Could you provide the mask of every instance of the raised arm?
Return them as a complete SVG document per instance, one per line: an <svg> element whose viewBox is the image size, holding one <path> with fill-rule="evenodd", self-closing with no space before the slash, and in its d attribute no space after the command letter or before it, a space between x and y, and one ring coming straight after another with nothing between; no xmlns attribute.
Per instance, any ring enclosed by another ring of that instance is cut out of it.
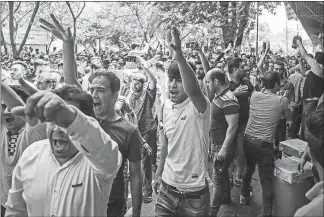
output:
<svg viewBox="0 0 324 217"><path fill-rule="evenodd" d="M183 54L183 52L181 46L180 34L178 30L174 27L172 29L173 45L171 41L168 41L170 45L175 52L175 59L177 60L179 68L183 86L185 91L197 110L201 113L205 113L207 106L207 100L203 94L200 88L194 72L193 70L188 63Z"/></svg>
<svg viewBox="0 0 324 217"><path fill-rule="evenodd" d="M260 59L257 65L257 67L259 70L261 74L261 76L263 76L265 72L264 67L263 69L263 65L264 61L270 50L270 45L268 42L267 45L266 49Z"/></svg>
<svg viewBox="0 0 324 217"><path fill-rule="evenodd" d="M136 56L137 62L143 69L147 76L148 76L149 86L148 86L151 91L156 91L157 78L156 80L156 78L151 71L151 70L148 65L146 61L142 58L138 56Z"/></svg>
<svg viewBox="0 0 324 217"><path fill-rule="evenodd" d="M197 41L196 45L196 49L198 52L200 57L200 61L201 60L205 75L206 73L207 75L207 73L210 69L210 65L207 58L206 57L206 56L203 51L203 44L204 46L203 42L199 45Z"/></svg>
<svg viewBox="0 0 324 217"><path fill-rule="evenodd" d="M79 82L77 78L77 67L75 58L74 45L74 40L71 33L70 28L67 28L67 30L64 30L60 23L57 20L53 14L51 14L51 18L52 18L54 24L52 24L43 19L40 19L40 22L44 25L41 25L42 28L50 32L58 38L62 40L63 42L63 71L65 82L65 83L73 85L76 85L81 88L81 84Z"/></svg>
<svg viewBox="0 0 324 217"><path fill-rule="evenodd" d="M322 78L324 78L324 75L323 66L318 63L317 61L307 54L307 53L301 41L302 40L297 39L297 42L298 48L300 52L303 59L305 59L308 64L309 66L310 64L313 73Z"/></svg>

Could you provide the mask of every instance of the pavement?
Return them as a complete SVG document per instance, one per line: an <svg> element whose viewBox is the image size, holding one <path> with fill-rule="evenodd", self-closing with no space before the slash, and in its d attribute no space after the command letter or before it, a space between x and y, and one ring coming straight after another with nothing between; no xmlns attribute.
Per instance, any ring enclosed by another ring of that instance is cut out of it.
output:
<svg viewBox="0 0 324 217"><path fill-rule="evenodd" d="M248 205L241 205L239 202L240 192L241 194L240 188L236 186L232 186L231 194L232 204L222 205L218 213L218 217L257 217L262 211L262 195L261 186L259 181L258 168L253 175L251 185L253 189L253 196ZM156 202L157 196L154 192L153 195L153 200L151 203L147 204L143 202L142 207L141 216L146 217L154 217L154 207ZM128 205L129 209L125 216L126 217L131 216L132 212L131 203L131 196L129 195L128 201ZM158 161L159 159L159 146L158 148ZM212 162L210 162L210 169L212 166ZM155 177L155 174L153 174L153 181Z"/></svg>

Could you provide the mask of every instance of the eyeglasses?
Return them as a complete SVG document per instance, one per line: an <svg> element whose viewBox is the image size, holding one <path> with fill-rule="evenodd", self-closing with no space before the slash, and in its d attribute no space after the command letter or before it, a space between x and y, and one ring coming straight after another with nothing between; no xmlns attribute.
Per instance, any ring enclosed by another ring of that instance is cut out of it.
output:
<svg viewBox="0 0 324 217"><path fill-rule="evenodd" d="M45 83L48 84L56 84L58 82L55 80L46 80Z"/></svg>

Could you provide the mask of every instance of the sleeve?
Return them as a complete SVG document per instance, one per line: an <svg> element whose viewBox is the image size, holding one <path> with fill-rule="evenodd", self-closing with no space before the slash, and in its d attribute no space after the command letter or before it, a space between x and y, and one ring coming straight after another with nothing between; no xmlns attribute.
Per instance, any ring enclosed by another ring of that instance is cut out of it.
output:
<svg viewBox="0 0 324 217"><path fill-rule="evenodd" d="M97 120L91 117L85 115L75 107L71 106L77 111L77 116L73 123L66 129L68 135L70 139L75 146L89 161L93 170L98 178L102 178L107 179L114 178L121 164L122 157L119 151L117 143L111 139L111 138L100 126Z"/></svg>
<svg viewBox="0 0 324 217"><path fill-rule="evenodd" d="M143 142L143 138L142 138L140 133L138 129L136 129L133 133L129 140L128 149L128 158L130 162L133 162L138 161L142 159L141 151L142 151Z"/></svg>
<svg viewBox="0 0 324 217"><path fill-rule="evenodd" d="M230 100L226 100L228 101L224 101L223 108L224 115L229 115L239 113L239 104L237 102Z"/></svg>
<svg viewBox="0 0 324 217"><path fill-rule="evenodd" d="M21 178L21 163L22 157L18 162L13 172L12 179L12 186L10 190L9 189L8 198L6 204L6 208L5 217L17 217L28 216L27 211L27 207L22 195L23 193L23 186Z"/></svg>
<svg viewBox="0 0 324 217"><path fill-rule="evenodd" d="M286 97L282 97L281 100L282 105L283 109L283 110L285 117L289 117L290 112L289 103L288 99Z"/></svg>
<svg viewBox="0 0 324 217"><path fill-rule="evenodd" d="M253 91L254 91L254 86L253 85L249 80L245 79L244 81L244 85L247 85L248 87L249 96L251 96Z"/></svg>

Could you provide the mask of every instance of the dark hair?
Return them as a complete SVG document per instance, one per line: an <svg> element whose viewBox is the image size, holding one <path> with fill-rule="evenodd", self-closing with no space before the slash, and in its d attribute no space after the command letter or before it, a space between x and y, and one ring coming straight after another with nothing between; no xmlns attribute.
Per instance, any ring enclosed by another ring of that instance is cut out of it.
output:
<svg viewBox="0 0 324 217"><path fill-rule="evenodd" d="M178 65L178 63L175 59L170 65L168 69L168 77L172 78L181 79L180 71ZM188 63L195 73L196 69L195 65L190 62L188 62Z"/></svg>
<svg viewBox="0 0 324 217"><path fill-rule="evenodd" d="M323 52L316 52L315 55L315 59L318 63L323 65L324 63L324 59L323 61L324 55L323 57Z"/></svg>
<svg viewBox="0 0 324 217"><path fill-rule="evenodd" d="M29 96L23 89L20 85L9 85L10 88L15 91L15 92L25 103L27 100L27 99Z"/></svg>
<svg viewBox="0 0 324 217"><path fill-rule="evenodd" d="M280 84L280 78L278 74L276 72L272 71L267 71L269 72L266 72L262 78L263 84L265 89L272 89L274 88L276 83Z"/></svg>
<svg viewBox="0 0 324 217"><path fill-rule="evenodd" d="M313 143L309 141L307 141L312 154L320 164L323 168L324 166L324 117L324 111L323 107L320 107L320 108L313 112L307 117L306 121L306 125L311 136L315 139L316 143L316 144Z"/></svg>
<svg viewBox="0 0 324 217"><path fill-rule="evenodd" d="M89 80L91 84L92 83L93 79L98 76L103 76L107 78L110 82L110 87L113 93L118 92L120 89L120 80L116 74L110 71L106 71L108 70L101 68L97 70L96 70L94 74L90 76Z"/></svg>
<svg viewBox="0 0 324 217"><path fill-rule="evenodd" d="M242 59L240 58L233 58L229 61L228 66L228 70L229 74L232 74L235 67L236 68L238 69L239 68L242 61Z"/></svg>
<svg viewBox="0 0 324 217"><path fill-rule="evenodd" d="M219 81L220 85L225 85L226 83L225 74L222 70L218 68L213 68L215 69L212 69L209 71L210 75L210 79L212 80L217 79Z"/></svg>
<svg viewBox="0 0 324 217"><path fill-rule="evenodd" d="M80 88L74 85L65 85L60 88L58 88L51 91L56 94L66 101L72 101L78 103L80 107L80 111L84 113L84 114L88 116L95 117L94 115L93 108L93 100L91 95L84 91Z"/></svg>

